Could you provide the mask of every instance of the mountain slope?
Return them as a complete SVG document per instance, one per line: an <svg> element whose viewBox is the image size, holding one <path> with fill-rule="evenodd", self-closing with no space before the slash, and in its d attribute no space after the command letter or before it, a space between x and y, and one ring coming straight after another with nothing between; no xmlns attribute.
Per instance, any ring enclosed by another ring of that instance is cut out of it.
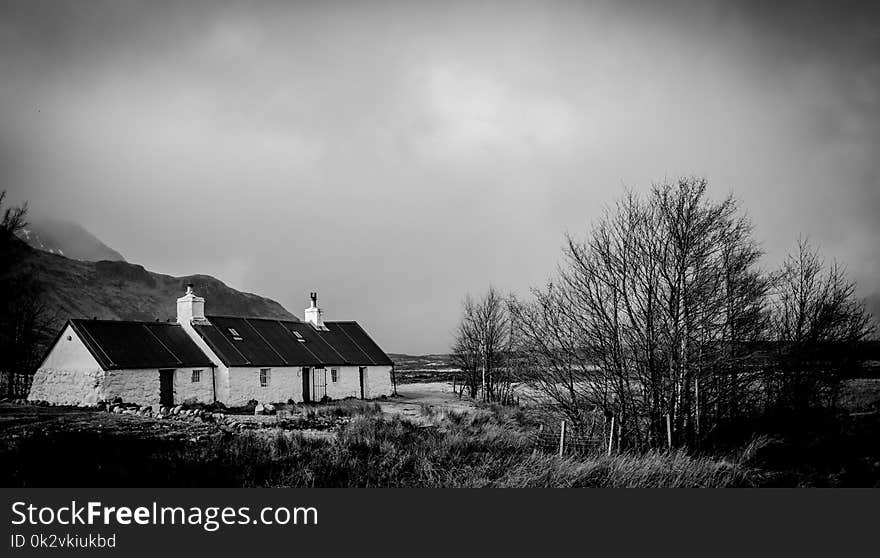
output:
<svg viewBox="0 0 880 558"><path fill-rule="evenodd" d="M150 272L142 266L121 261L106 261L90 262L76 260L38 250L29 249L22 264L21 272L32 272L37 281L43 285L45 299L61 324L69 318L85 318L143 320L167 320L176 318L176 299L184 294L186 283L193 283L196 293L206 299L206 312L213 314L268 317L290 319L297 319L278 303L270 299L230 288L221 281L208 275L197 275L177 277Z"/></svg>
<svg viewBox="0 0 880 558"><path fill-rule="evenodd" d="M73 259L87 261L125 261L124 257L118 252L108 247L91 233L78 224L66 221L54 221L48 220L30 224L17 235L32 248Z"/></svg>

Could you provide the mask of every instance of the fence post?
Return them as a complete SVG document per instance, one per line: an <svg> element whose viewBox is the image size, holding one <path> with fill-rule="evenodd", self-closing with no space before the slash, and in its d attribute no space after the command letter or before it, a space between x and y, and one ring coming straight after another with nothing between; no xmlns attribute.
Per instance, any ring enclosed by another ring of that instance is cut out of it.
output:
<svg viewBox="0 0 880 558"><path fill-rule="evenodd" d="M667 437L668 447L671 451L672 447L672 437L671 418L671 414L666 414Z"/></svg>
<svg viewBox="0 0 880 558"><path fill-rule="evenodd" d="M559 448L558 453L559 457L562 457L564 452L565 439L566 429L566 421L562 419L561 424L560 439L559 444Z"/></svg>
<svg viewBox="0 0 880 558"><path fill-rule="evenodd" d="M615 417L612 415L611 420L609 438L608 442L607 455L609 456L611 455L614 436Z"/></svg>

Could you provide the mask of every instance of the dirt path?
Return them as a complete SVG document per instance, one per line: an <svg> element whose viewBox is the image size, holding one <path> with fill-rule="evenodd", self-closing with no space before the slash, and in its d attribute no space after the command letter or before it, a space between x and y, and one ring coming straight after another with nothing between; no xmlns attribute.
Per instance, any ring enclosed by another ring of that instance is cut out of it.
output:
<svg viewBox="0 0 880 558"><path fill-rule="evenodd" d="M477 407L475 403L466 397L460 398L453 392L451 383L440 382L424 383L401 384L397 386L398 397L394 397L380 403L383 413L390 416L397 415L418 422L422 421L425 417L422 406L429 407L436 412L466 412Z"/></svg>

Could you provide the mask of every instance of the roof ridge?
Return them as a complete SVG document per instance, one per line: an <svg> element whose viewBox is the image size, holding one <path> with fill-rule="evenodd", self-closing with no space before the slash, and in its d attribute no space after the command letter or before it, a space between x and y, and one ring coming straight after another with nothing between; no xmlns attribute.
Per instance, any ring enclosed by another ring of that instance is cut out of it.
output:
<svg viewBox="0 0 880 558"><path fill-rule="evenodd" d="M205 314L205 318L209 320L213 317L219 318L236 319L255 320L278 321L293 323L305 323L302 321L295 317L293 319L279 318L256 316L222 315L224 314Z"/></svg>
<svg viewBox="0 0 880 558"><path fill-rule="evenodd" d="M71 318L68 320L72 322L95 323L113 323L124 324L147 325L181 326L175 320L174 322L164 321L132 320L102 319L84 318Z"/></svg>

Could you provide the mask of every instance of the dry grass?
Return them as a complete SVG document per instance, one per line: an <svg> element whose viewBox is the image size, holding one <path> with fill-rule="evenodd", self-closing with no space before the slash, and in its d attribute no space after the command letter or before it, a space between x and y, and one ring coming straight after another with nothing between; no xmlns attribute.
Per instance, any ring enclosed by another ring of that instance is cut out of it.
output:
<svg viewBox="0 0 880 558"><path fill-rule="evenodd" d="M340 401L327 404L322 404L306 405L303 409L303 415L307 418L316 418L320 417L333 418L363 416L370 416L374 417L382 414L381 406L377 403L354 399L346 399Z"/></svg>
<svg viewBox="0 0 880 558"><path fill-rule="evenodd" d="M516 487L605 487L609 488L702 487L730 487L754 485L757 478L755 471L734 461L693 457L681 451L669 453L627 454L607 456L599 455L583 459L536 457L524 459L491 485L495 486Z"/></svg>
<svg viewBox="0 0 880 558"><path fill-rule="evenodd" d="M761 479L756 471L746 466L747 455L732 459L697 458L684 453L606 456L561 459L546 455L533 455L533 425L521 410L486 407L467 413L436 413L426 426L397 417L384 419L374 403L344 402L315 411L351 417L334 436L316 438L295 430L265 429L237 433L217 431L206 437L154 437L117 430L100 432L87 429L81 420L75 429L30 429L0 438L0 471L9 486L281 486L304 487L470 487L749 486ZM170 422L159 425L170 431L178 427ZM63 458L68 465L60 469L53 465Z"/></svg>
<svg viewBox="0 0 880 558"><path fill-rule="evenodd" d="M531 439L519 413L484 410L474 413L450 414L433 426L421 427L397 417L389 420L363 416L354 418L333 441L315 441L284 433L269 437L259 433L248 433L238 438L229 449L231 462L250 464L242 484L265 486L358 486L362 487L407 486L432 487L718 487L755 485L760 478L758 472L746 465L749 451L730 459L694 457L683 452L615 455L610 457L603 455L560 459L552 456L532 454Z"/></svg>

